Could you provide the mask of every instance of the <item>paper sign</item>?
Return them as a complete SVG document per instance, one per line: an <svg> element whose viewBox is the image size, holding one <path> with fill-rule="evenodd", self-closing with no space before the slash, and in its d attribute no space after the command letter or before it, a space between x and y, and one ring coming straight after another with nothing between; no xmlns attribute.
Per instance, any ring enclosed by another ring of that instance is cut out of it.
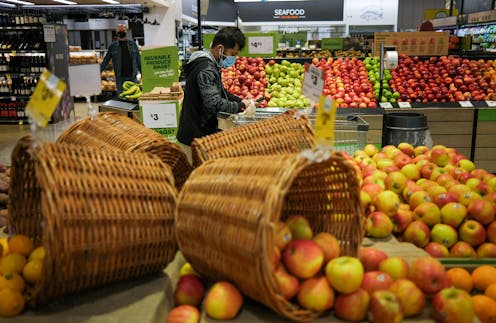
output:
<svg viewBox="0 0 496 323"><path fill-rule="evenodd" d="M486 103L488 107L496 107L496 101L490 100L486 100Z"/></svg>
<svg viewBox="0 0 496 323"><path fill-rule="evenodd" d="M149 104L142 104L143 124L148 128L177 128L177 122L176 107L175 103L165 103Z"/></svg>
<svg viewBox="0 0 496 323"><path fill-rule="evenodd" d="M177 101L140 101L140 114L144 125L160 134L169 141L176 141L179 116L179 106Z"/></svg>
<svg viewBox="0 0 496 323"><path fill-rule="evenodd" d="M410 102L398 102L398 106L401 108L411 108L411 106Z"/></svg>
<svg viewBox="0 0 496 323"><path fill-rule="evenodd" d="M472 102L468 101L460 101L457 103L459 103L461 107L473 107L473 106Z"/></svg>
<svg viewBox="0 0 496 323"><path fill-rule="evenodd" d="M316 145L330 146L334 146L334 129L337 106L336 102L332 100L327 96L321 95L319 105L317 112L317 116L315 124L315 133L314 137Z"/></svg>
<svg viewBox="0 0 496 323"><path fill-rule="evenodd" d="M52 43L56 42L56 36L55 29L55 25L47 25L47 24L43 26L44 34L44 41L48 43L48 42L52 42Z"/></svg>
<svg viewBox="0 0 496 323"><path fill-rule="evenodd" d="M324 72L320 69L311 64L305 63L305 69L304 80L302 86L302 94L309 98L313 102L318 102L322 94L324 86Z"/></svg>
<svg viewBox="0 0 496 323"><path fill-rule="evenodd" d="M272 36L249 36L248 39L248 53L251 54L270 54L274 52L274 40Z"/></svg>
<svg viewBox="0 0 496 323"><path fill-rule="evenodd" d="M384 108L389 109L393 108L392 104L389 102L382 102L379 104L381 108Z"/></svg>
<svg viewBox="0 0 496 323"><path fill-rule="evenodd" d="M151 48L143 49L141 55L143 92L149 92L156 87L170 87L175 82L179 81L178 60L178 52L176 46L169 46L167 47Z"/></svg>
<svg viewBox="0 0 496 323"><path fill-rule="evenodd" d="M66 87L66 83L62 81L45 69L41 75L36 87L25 109L27 116L28 116L41 127L45 127L50 120L63 94Z"/></svg>

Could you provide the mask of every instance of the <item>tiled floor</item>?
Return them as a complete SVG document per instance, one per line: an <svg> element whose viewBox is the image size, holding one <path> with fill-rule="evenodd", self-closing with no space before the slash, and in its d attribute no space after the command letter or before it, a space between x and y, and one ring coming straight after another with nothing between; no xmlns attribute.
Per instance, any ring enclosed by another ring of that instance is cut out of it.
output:
<svg viewBox="0 0 496 323"><path fill-rule="evenodd" d="M29 124L18 125L16 124L0 124L0 163L10 165L11 163L11 153L18 139L31 133L31 129ZM72 123L88 114L88 107L86 103L81 103L77 102L75 105L75 112L70 120L53 124L49 124L46 128L37 130L35 136L40 140L51 141L55 141L62 132L69 127ZM94 105L98 105L98 103L91 103Z"/></svg>

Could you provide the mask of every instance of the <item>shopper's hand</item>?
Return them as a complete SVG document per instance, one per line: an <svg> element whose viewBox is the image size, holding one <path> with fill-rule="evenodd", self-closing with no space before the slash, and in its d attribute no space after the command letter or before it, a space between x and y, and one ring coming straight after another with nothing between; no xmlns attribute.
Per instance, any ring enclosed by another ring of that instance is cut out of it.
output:
<svg viewBox="0 0 496 323"><path fill-rule="evenodd" d="M244 104L244 108L242 108L242 111L246 110L250 105L251 100L250 102L250 100L245 98L245 100L244 98L241 102Z"/></svg>

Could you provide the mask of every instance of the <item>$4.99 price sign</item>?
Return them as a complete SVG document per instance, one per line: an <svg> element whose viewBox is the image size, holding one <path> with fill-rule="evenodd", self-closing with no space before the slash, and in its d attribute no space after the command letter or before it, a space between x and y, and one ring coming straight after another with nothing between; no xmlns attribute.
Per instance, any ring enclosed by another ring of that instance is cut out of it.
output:
<svg viewBox="0 0 496 323"><path fill-rule="evenodd" d="M334 146L334 136L335 120L337 108L337 103L328 97L323 95L320 98L315 126L315 143L319 146Z"/></svg>
<svg viewBox="0 0 496 323"><path fill-rule="evenodd" d="M58 104L63 94L67 84L61 80L47 70L45 70L41 75L36 87L25 109L26 114L41 127L45 127L48 123Z"/></svg>

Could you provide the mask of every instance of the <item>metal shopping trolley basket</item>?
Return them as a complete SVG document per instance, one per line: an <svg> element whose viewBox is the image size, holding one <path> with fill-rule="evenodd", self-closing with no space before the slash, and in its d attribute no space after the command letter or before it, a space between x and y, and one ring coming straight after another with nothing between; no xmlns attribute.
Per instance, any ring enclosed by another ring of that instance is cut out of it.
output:
<svg viewBox="0 0 496 323"><path fill-rule="evenodd" d="M356 150L363 149L367 143L367 134L369 126L367 122L357 115L336 115L335 126L335 150L344 151L352 155ZM222 113L219 114L219 128L224 130L241 125L252 123L276 116L277 115L283 113L290 109L278 108L264 108L262 109L257 109L255 115L251 116L246 116L234 114ZM314 110L308 117L313 126L315 123L316 115Z"/></svg>

